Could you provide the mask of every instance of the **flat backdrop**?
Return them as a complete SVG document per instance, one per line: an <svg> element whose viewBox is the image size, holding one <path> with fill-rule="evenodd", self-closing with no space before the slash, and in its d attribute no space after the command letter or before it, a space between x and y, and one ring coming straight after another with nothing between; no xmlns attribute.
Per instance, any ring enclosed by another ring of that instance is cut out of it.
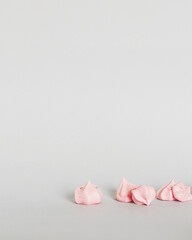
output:
<svg viewBox="0 0 192 240"><path fill-rule="evenodd" d="M173 179L192 186L192 28L191 1L112 1L78 1L24 0L12 1L0 0L0 213L0 240L85 239L127 239L131 232L132 239L140 239L144 236L153 238L159 234L168 234L170 239L192 239L192 232L189 227L192 220L191 212L192 204L166 203L157 201L149 208L121 204L114 201L114 191L123 176L137 185L146 184L158 188ZM89 179L101 188L104 193L103 205L95 206L89 208L78 206L73 203L73 190L79 185L83 184ZM153 230L146 228L151 225Z"/></svg>

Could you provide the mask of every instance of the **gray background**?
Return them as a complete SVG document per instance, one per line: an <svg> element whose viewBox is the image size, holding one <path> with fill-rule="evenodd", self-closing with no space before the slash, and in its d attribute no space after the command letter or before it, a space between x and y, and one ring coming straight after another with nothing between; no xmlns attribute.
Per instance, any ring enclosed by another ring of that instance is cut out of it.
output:
<svg viewBox="0 0 192 240"><path fill-rule="evenodd" d="M0 0L0 236L0 240L97 239L192 239L192 203L164 202L155 200L150 207L119 203L114 200L114 191L123 176L135 184L148 184L157 188L167 183L173 178L192 186L192 147L192 28L191 1L105 1L80 1L76 0L66 1L47 0L21 1ZM96 206L79 206L73 203L73 191L78 186L83 184L89 179L101 188L104 194L103 203Z"/></svg>

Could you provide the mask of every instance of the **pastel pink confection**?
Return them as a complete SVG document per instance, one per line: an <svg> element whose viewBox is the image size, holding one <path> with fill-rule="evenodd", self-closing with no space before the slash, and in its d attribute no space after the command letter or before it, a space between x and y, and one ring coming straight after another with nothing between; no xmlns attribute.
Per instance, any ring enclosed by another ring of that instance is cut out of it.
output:
<svg viewBox="0 0 192 240"><path fill-rule="evenodd" d="M179 182L179 183L174 185L173 188L173 192L174 196L178 201L183 202L192 200L191 189L190 187L184 185L183 183Z"/></svg>
<svg viewBox="0 0 192 240"><path fill-rule="evenodd" d="M89 181L85 184L86 185L77 188L74 193L75 202L78 204L82 204L87 205L97 204L101 202L102 201L102 197L103 195L101 191L98 187L94 185Z"/></svg>
<svg viewBox="0 0 192 240"><path fill-rule="evenodd" d="M143 185L136 188L137 189L132 190L132 198L135 204L140 205L144 204L148 206L149 206L152 201L154 200L156 193L153 187L151 186L147 186Z"/></svg>
<svg viewBox="0 0 192 240"><path fill-rule="evenodd" d="M132 194L131 190L135 189L136 187L137 186L129 182L123 177L123 178L120 184L115 193L115 196L118 201L125 202L127 203L132 201Z"/></svg>
<svg viewBox="0 0 192 240"><path fill-rule="evenodd" d="M174 180L173 179L170 183L163 187L158 190L156 196L158 199L167 201L171 201L175 200L175 198L173 194L173 189L172 189L175 184Z"/></svg>

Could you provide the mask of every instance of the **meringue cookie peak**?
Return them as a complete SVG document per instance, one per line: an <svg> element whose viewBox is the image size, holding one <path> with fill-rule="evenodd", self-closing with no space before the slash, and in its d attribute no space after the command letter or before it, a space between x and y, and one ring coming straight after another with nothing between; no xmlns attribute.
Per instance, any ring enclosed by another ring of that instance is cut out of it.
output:
<svg viewBox="0 0 192 240"><path fill-rule="evenodd" d="M156 196L158 199L167 201L171 201L175 200L175 198L173 194L173 190L172 189L175 184L174 180L173 179L170 183L163 187L158 190Z"/></svg>
<svg viewBox="0 0 192 240"><path fill-rule="evenodd" d="M115 196L118 201L125 202L127 203L132 201L132 193L131 191L136 188L136 185L133 184L129 182L123 177L123 178L120 184L115 193Z"/></svg>
<svg viewBox="0 0 192 240"><path fill-rule="evenodd" d="M136 188L137 189L132 190L132 198L135 204L140 205L144 204L148 206L149 206L152 201L154 200L156 194L154 188L151 186L147 186L143 185Z"/></svg>
<svg viewBox="0 0 192 240"><path fill-rule="evenodd" d="M78 204L82 204L87 205L97 204L101 202L103 194L102 193L100 189L89 181L85 184L86 185L77 188L74 193L75 202Z"/></svg>
<svg viewBox="0 0 192 240"><path fill-rule="evenodd" d="M173 188L173 192L174 196L178 201L183 202L192 200L191 189L189 186L185 186L183 183L179 182L179 183L174 185Z"/></svg>

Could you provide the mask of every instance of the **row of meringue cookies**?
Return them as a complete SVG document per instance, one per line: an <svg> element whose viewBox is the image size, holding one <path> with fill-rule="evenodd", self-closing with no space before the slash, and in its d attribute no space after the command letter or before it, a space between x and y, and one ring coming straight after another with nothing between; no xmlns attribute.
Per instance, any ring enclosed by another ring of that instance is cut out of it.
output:
<svg viewBox="0 0 192 240"><path fill-rule="evenodd" d="M137 186L129 182L123 177L121 182L115 193L116 200L127 203L133 202L138 205L142 205L143 204L149 206L155 197L160 200L169 201L174 201L174 200L182 202L188 201L192 200L191 187L187 186L180 182L176 184L173 179L169 184L159 189L156 194L154 187L150 186L143 185ZM103 195L101 190L96 186L89 181L83 186L79 187L75 190L74 195L75 203L79 204L88 205L98 204L101 203Z"/></svg>

